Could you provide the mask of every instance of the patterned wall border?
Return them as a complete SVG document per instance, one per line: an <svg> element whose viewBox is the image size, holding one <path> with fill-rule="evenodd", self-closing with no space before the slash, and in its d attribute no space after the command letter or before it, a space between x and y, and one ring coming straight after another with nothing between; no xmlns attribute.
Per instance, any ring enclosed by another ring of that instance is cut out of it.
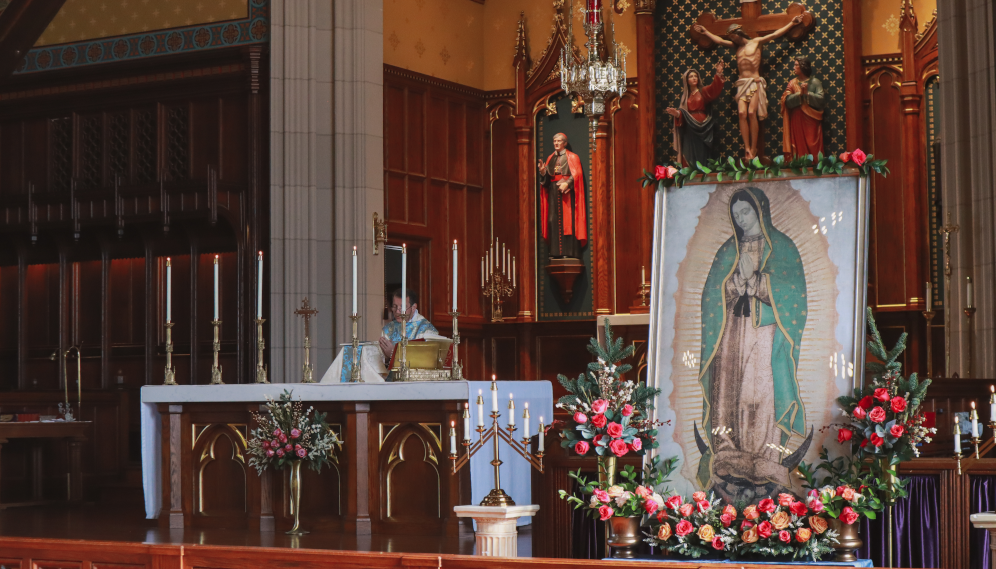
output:
<svg viewBox="0 0 996 569"><path fill-rule="evenodd" d="M269 42L269 0L249 0L249 16L244 19L231 20L205 25L193 26L42 47L30 50L14 74L20 75L62 69L77 68L91 65L181 53L186 53L242 45Z"/></svg>

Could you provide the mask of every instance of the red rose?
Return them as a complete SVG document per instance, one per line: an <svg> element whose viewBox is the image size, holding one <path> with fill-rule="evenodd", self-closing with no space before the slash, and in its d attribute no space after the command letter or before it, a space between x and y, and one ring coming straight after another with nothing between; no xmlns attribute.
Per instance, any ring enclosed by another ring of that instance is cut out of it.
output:
<svg viewBox="0 0 996 569"><path fill-rule="evenodd" d="M858 420L864 420L867 415L865 409L859 406L854 409L852 413L854 418Z"/></svg>
<svg viewBox="0 0 996 569"><path fill-rule="evenodd" d="M838 432L838 436L837 438L839 443L843 443L852 439L853 433L854 432L847 428L841 428Z"/></svg>
<svg viewBox="0 0 996 569"><path fill-rule="evenodd" d="M653 514L659 509L659 504L655 500L651 499L646 499L643 503L643 508L647 514Z"/></svg>
<svg viewBox="0 0 996 569"><path fill-rule="evenodd" d="M597 414L591 418L591 423L597 428L602 428L606 426L607 420L604 414Z"/></svg>
<svg viewBox="0 0 996 569"><path fill-rule="evenodd" d="M598 434L594 436L593 440L593 444L598 445L599 445L602 440L608 438L606 435L600 434ZM603 446L605 445L601 445L599 446Z"/></svg>
<svg viewBox="0 0 996 569"><path fill-rule="evenodd" d="M851 157L851 153L844 151L846 152L842 152L839 156L840 161L846 163L850 161Z"/></svg>
<svg viewBox="0 0 996 569"><path fill-rule="evenodd" d="M754 527L754 523L748 520L744 520L741 525L741 531L744 531Z"/></svg>
<svg viewBox="0 0 996 569"><path fill-rule="evenodd" d="M876 433L872 433L869 437L868 441L875 447L881 447L885 440Z"/></svg>
<svg viewBox="0 0 996 569"><path fill-rule="evenodd" d="M696 503L696 509L701 513L708 511L711 507L710 501L703 500Z"/></svg>
<svg viewBox="0 0 996 569"><path fill-rule="evenodd" d="M865 396L859 401L858 406L866 410L871 408L874 403L872 396Z"/></svg>
<svg viewBox="0 0 996 569"><path fill-rule="evenodd" d="M904 428L902 425L896 424L890 428L890 435L897 438L903 436L904 432Z"/></svg>
<svg viewBox="0 0 996 569"><path fill-rule="evenodd" d="M866 440L863 440L859 446L861 447L859 448L864 448L866 447L868 443L868 439L864 439Z"/></svg>
<svg viewBox="0 0 996 569"><path fill-rule="evenodd" d="M679 495L675 495L670 497L665 501L665 505L669 508L673 510L677 510L682 504L682 497Z"/></svg>
<svg viewBox="0 0 996 569"><path fill-rule="evenodd" d="M900 396L895 396L891 401L891 408L893 412L897 413L901 413L905 411L907 406L907 403L904 397Z"/></svg>
<svg viewBox="0 0 996 569"><path fill-rule="evenodd" d="M795 501L794 496L790 494L784 493L780 493L778 496L778 502L780 506L788 507L791 503Z"/></svg>
<svg viewBox="0 0 996 569"><path fill-rule="evenodd" d="M579 455L585 455L589 451L590 447L589 443L586 441L578 441L574 447L575 452Z"/></svg>
<svg viewBox="0 0 996 569"><path fill-rule="evenodd" d="M682 520L675 526L675 534L680 537L690 534L694 531L694 526L687 520Z"/></svg>
<svg viewBox="0 0 996 569"><path fill-rule="evenodd" d="M797 516L802 516L806 514L808 510L805 504L801 501L797 501L792 503L789 507L790 512Z"/></svg>
<svg viewBox="0 0 996 569"><path fill-rule="evenodd" d="M654 170L654 175L657 180L660 180L668 177L667 174L667 168L664 166L656 166Z"/></svg>
<svg viewBox="0 0 996 569"><path fill-rule="evenodd" d="M731 524L734 518L728 514L723 513L720 517L720 521L724 527L729 527Z"/></svg>
<svg viewBox="0 0 996 569"><path fill-rule="evenodd" d="M839 497L839 496L843 496L843 495L845 491L848 487L841 485L843 486L838 486L835 491L835 495Z"/></svg>
<svg viewBox="0 0 996 569"><path fill-rule="evenodd" d="M859 149L855 149L851 154L851 157L855 164L859 166L863 165L866 159L866 153Z"/></svg>
<svg viewBox="0 0 996 569"><path fill-rule="evenodd" d="M849 525L852 524L858 520L859 516L850 506L846 506L848 507L844 507L839 517L841 521Z"/></svg>
<svg viewBox="0 0 996 569"><path fill-rule="evenodd" d="M610 451L618 457L624 456L629 450L626 443L619 439L614 439L608 444Z"/></svg>
<svg viewBox="0 0 996 569"><path fill-rule="evenodd" d="M693 503L687 503L680 506L678 510L680 514L684 517L688 517L692 515L694 511Z"/></svg>
<svg viewBox="0 0 996 569"><path fill-rule="evenodd" d="M778 535L779 540L784 543L789 543L792 539L792 534L786 530L781 530Z"/></svg>
<svg viewBox="0 0 996 569"><path fill-rule="evenodd" d="M612 517L614 513L614 511L610 506L604 505L598 509L601 521L605 521Z"/></svg>
<svg viewBox="0 0 996 569"><path fill-rule="evenodd" d="M717 550L721 551L725 548L725 544L720 536L715 536L712 542L712 547Z"/></svg>
<svg viewBox="0 0 996 569"><path fill-rule="evenodd" d="M886 418L886 411L881 407L874 407L868 414L868 418L875 423L879 423L883 422Z"/></svg>
<svg viewBox="0 0 996 569"><path fill-rule="evenodd" d="M594 413L599 414L604 414L608 407L608 402L602 399L598 399L591 404L591 408Z"/></svg>
<svg viewBox="0 0 996 569"><path fill-rule="evenodd" d="M762 521L758 526L758 533L761 538L768 538L772 535L773 527L769 521Z"/></svg>
<svg viewBox="0 0 996 569"><path fill-rule="evenodd" d="M622 407L621 413L623 416L627 416L627 417L632 415L634 411L634 410L632 406L633 405L627 404Z"/></svg>
<svg viewBox="0 0 996 569"><path fill-rule="evenodd" d="M666 510L662 509L657 513L656 518L660 523L666 523L667 518L668 518Z"/></svg>
<svg viewBox="0 0 996 569"><path fill-rule="evenodd" d="M629 444L629 449L634 452L642 449L642 438L636 437L633 442Z"/></svg>
<svg viewBox="0 0 996 569"><path fill-rule="evenodd" d="M874 390L874 398L880 402L887 402L892 398L887 388L878 388Z"/></svg>
<svg viewBox="0 0 996 569"><path fill-rule="evenodd" d="M609 436L616 438L623 436L623 429L622 425L618 423L613 422L608 424L606 431Z"/></svg>
<svg viewBox="0 0 996 569"><path fill-rule="evenodd" d="M579 411L574 414L573 418L575 422L579 424L583 424L587 422L588 418L585 414Z"/></svg>
<svg viewBox="0 0 996 569"><path fill-rule="evenodd" d="M773 512L776 508L774 501L770 498L766 498L761 500L757 506L757 511L764 513L769 513Z"/></svg>

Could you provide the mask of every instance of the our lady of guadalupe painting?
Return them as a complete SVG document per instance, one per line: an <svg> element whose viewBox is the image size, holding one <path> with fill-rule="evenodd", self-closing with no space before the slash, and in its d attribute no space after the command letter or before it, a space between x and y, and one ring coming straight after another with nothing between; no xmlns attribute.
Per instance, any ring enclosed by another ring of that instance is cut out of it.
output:
<svg viewBox="0 0 996 569"><path fill-rule="evenodd" d="M658 407L661 419L672 419L672 424L661 431L662 454L679 451L683 482L695 489L708 489L732 502L797 490L791 473L804 458L811 460L824 442L819 428L831 422L835 396L850 389L856 357L854 319L865 303L855 279L863 279L863 256L855 245L861 238L858 177L833 179L799 179L741 183L691 185L658 196L661 233L656 254L654 308L657 318L651 331L653 380L665 391Z"/></svg>

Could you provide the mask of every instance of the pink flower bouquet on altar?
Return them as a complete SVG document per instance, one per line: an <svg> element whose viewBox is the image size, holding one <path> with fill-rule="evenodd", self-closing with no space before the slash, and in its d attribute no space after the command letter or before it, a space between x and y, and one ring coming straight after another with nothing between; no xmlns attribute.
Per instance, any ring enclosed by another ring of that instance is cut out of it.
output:
<svg viewBox="0 0 996 569"><path fill-rule="evenodd" d="M641 517L645 515L652 516L665 507L665 501L659 490L668 482L667 478L675 469L676 459L656 460L642 472L636 471L633 466L627 466L618 472L619 483L613 484L587 480L580 472L569 472L569 476L579 483L581 497L559 490L559 496L574 505L575 509L584 508L588 514L603 521L613 517Z"/></svg>
<svg viewBox="0 0 996 569"><path fill-rule="evenodd" d="M270 466L280 469L296 461L306 462L314 471L320 471L321 467L335 460L335 446L341 446L341 442L325 421L325 413L313 413L311 406L305 411L301 401L292 401L290 392L286 390L281 394L279 403L267 397L267 414L252 413L252 417L258 426L251 431L247 447L250 457L249 464L257 469L260 474Z"/></svg>

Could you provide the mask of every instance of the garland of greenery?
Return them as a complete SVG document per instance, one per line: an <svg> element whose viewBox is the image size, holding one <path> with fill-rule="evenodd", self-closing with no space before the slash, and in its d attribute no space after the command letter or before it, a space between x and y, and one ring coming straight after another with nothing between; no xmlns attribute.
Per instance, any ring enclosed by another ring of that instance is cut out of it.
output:
<svg viewBox="0 0 996 569"><path fill-rule="evenodd" d="M769 165L765 165L757 158L747 161L730 157L726 160L710 159L704 164L698 160L694 166L683 167L679 164L666 163L656 167L654 173L644 170L644 175L640 180L644 189L654 183L659 191L676 185L679 189L686 183L695 181L697 177L704 182L709 175L715 175L717 183L727 179L752 181L756 178L772 178L780 176L784 172L791 172L799 176L810 174L817 176L834 174L839 175L843 174L845 166L857 167L861 176L868 176L872 171L885 176L891 172L886 166L887 159L875 159L873 155L866 155L859 149L852 152L845 152L837 156L819 154L814 161L813 155L800 156L787 160L781 155L774 157Z"/></svg>

